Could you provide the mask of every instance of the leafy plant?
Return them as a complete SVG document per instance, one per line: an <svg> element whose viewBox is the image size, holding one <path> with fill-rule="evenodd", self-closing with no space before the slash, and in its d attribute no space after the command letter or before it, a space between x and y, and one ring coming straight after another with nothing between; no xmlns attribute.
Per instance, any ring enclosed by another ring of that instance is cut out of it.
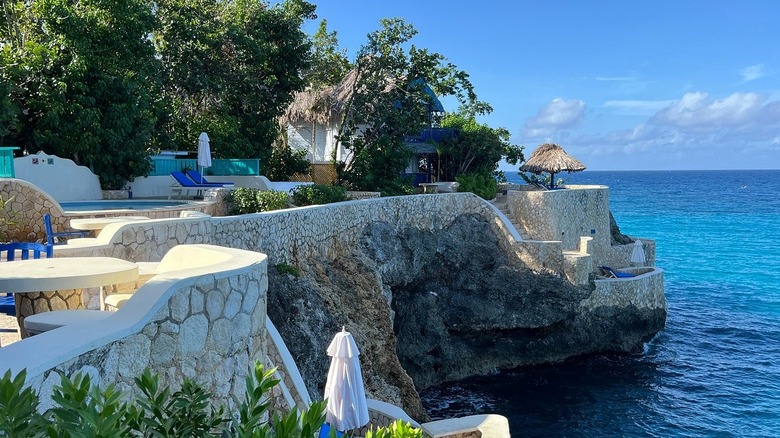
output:
<svg viewBox="0 0 780 438"><path fill-rule="evenodd" d="M462 109L459 113L445 115L441 122L442 126L456 130L459 134L451 139L443 139L437 150L440 156L439 171L439 179L445 181L455 180L459 175L479 173L490 174L497 171L499 162L503 157L510 165L524 160L523 147L510 144L510 132L504 128L492 128L486 124L479 124L476 119L476 114L468 112Z"/></svg>
<svg viewBox="0 0 780 438"><path fill-rule="evenodd" d="M294 189L292 194L293 202L296 206L315 205L319 205L337 202L347 201L346 189L342 186L335 186L319 184L307 185L299 186Z"/></svg>
<svg viewBox="0 0 780 438"><path fill-rule="evenodd" d="M268 163L267 175L270 180L277 181L288 181L292 175L297 173L302 174L308 174L312 166L306 157L307 152L304 150L294 150L288 146L274 148L272 152L271 157Z"/></svg>
<svg viewBox="0 0 780 438"><path fill-rule="evenodd" d="M38 412L39 398L35 391L25 385L26 372L22 371L14 378L8 370L0 379L0 437L122 437L133 436L156 437L213 437L236 438L263 437L313 437L325 422L325 402L313 403L303 414L294 409L282 415L275 412L270 423L266 420L270 404L267 394L280 381L272 378L275 370L267 370L259 363L255 363L253 372L247 377L244 401L239 404L236 412L227 412L223 408L214 409L209 402L213 395L192 381L185 379L180 390L172 393L166 388L161 388L158 376L147 370L134 380L140 392L131 403L122 402L128 395L116 390L113 384L102 390L85 374L78 374L72 379L62 374L60 386L55 387L52 399L57 405L44 414Z"/></svg>
<svg viewBox="0 0 780 438"><path fill-rule="evenodd" d="M262 190L251 188L237 188L231 192L228 198L231 214L247 214L266 211L278 210L287 208L289 203L288 196L286 192L267 190Z"/></svg>
<svg viewBox="0 0 780 438"><path fill-rule="evenodd" d="M25 387L26 375L26 370L23 370L14 377L10 376L12 371L8 370L0 379L0 437L19 437L34 436L33 432L43 430L46 422L43 416L36 411L39 401L37 394L29 387Z"/></svg>
<svg viewBox="0 0 780 438"><path fill-rule="evenodd" d="M277 272L281 274L289 274L297 278L300 274L299 269L294 266L290 265L286 263L281 263L276 265Z"/></svg>
<svg viewBox="0 0 780 438"><path fill-rule="evenodd" d="M497 180L490 174L479 173L475 174L464 174L457 177L456 180L459 183L458 192L472 192L486 200L490 200L496 198L497 188Z"/></svg>
<svg viewBox="0 0 780 438"><path fill-rule="evenodd" d="M422 438L422 429L413 427L409 422L404 422L399 419L388 425L390 426L374 429L370 429L366 434L365 438Z"/></svg>

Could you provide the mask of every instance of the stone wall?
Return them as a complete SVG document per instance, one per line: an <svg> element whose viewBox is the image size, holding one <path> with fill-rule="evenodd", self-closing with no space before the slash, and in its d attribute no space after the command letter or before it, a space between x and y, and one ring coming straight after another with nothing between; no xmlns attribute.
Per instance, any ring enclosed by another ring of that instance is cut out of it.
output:
<svg viewBox="0 0 780 438"><path fill-rule="evenodd" d="M45 230L43 220L43 214L50 214L52 218L52 225L55 231L69 229L69 219L114 216L135 216L142 215L153 219L179 217L181 210L196 210L212 215L224 215L226 207L223 201L228 191L224 189L211 189L206 191L205 195L207 203L202 203L173 208L149 210L142 210L108 211L104 213L84 213L68 214L64 213L58 202L35 185L25 180L8 178L0 178L0 195L4 200L13 199L6 209L6 218L12 221L11 225L0 223L0 241L43 241L45 237Z"/></svg>
<svg viewBox="0 0 780 438"><path fill-rule="evenodd" d="M604 259L610 247L609 190L604 186L567 186L567 189L531 191L508 191L507 200L510 211L523 227L531 234L531 239L546 241L562 241L562 250L577 250L582 236L592 237L591 254L596 261Z"/></svg>
<svg viewBox="0 0 780 438"><path fill-rule="evenodd" d="M17 178L27 181L41 188L56 200L61 201L72 201L101 199L101 187L99 179L88 167L78 165L70 159L47 154L41 151L37 153L19 157L14 159L15 174Z"/></svg>
<svg viewBox="0 0 780 438"><path fill-rule="evenodd" d="M463 215L476 214L486 219L499 239L505 254L516 256L513 237L510 241L502 222L497 220L492 207L480 198L470 193L393 197L345 202L237 216L186 219L171 221L151 221L110 224L102 233L114 233L109 245L96 247L57 248L56 255L81 256L111 256L133 261L159 261L172 246L185 243L205 243L268 253L270 264L288 263L293 264L300 258L334 258L355 246L366 224L381 222L392 224L396 229L416 228L422 230L439 230L448 227L457 218ZM530 261L542 266L545 262L533 260L538 251L526 255Z"/></svg>
<svg viewBox="0 0 780 438"><path fill-rule="evenodd" d="M616 268L628 267L632 265L631 261L631 256L634 249L634 243L622 245L614 245L610 246L603 259L595 266L604 265ZM631 237L634 239L638 239L642 242L646 260L644 266L654 266L656 258L656 241L644 238Z"/></svg>
<svg viewBox="0 0 780 438"><path fill-rule="evenodd" d="M266 297L268 286L266 258L259 254L244 253L243 260L224 263L221 273L217 267L211 272L195 269L161 274L147 282L121 309L105 320L88 324L68 326L25 339L0 349L0 373L10 368L14 373L24 368L28 369L28 383L41 397L43 411L51 407L52 388L60 382L59 371L71 377L76 372L88 373L101 387L113 382L120 390L135 387L133 380L147 368L159 374L161 385L175 391L180 388L185 377L193 379L214 395L214 402L231 407L244 393L246 377L255 361L264 362L266 357Z"/></svg>

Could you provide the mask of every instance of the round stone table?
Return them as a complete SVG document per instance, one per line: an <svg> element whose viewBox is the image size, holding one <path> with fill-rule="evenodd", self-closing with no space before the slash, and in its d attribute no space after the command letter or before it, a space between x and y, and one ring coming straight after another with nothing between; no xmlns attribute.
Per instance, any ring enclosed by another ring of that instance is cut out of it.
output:
<svg viewBox="0 0 780 438"><path fill-rule="evenodd" d="M26 316L53 310L74 309L84 308L80 290L87 288L99 288L105 286L136 281L138 277L138 266L134 263L115 258L103 257L65 257L27 260L0 263L0 292L10 292L15 294L16 313L22 339L26 337L23 321Z"/></svg>

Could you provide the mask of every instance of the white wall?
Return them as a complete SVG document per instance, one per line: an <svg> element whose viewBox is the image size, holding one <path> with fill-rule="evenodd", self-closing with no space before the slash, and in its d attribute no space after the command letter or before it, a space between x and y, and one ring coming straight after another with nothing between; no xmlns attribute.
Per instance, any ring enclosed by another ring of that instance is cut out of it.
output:
<svg viewBox="0 0 780 438"><path fill-rule="evenodd" d="M28 181L47 193L58 202L86 200L97 200L102 199L102 195L99 178L86 167L76 165L72 160L46 154L42 152L21 157L14 159L16 178Z"/></svg>

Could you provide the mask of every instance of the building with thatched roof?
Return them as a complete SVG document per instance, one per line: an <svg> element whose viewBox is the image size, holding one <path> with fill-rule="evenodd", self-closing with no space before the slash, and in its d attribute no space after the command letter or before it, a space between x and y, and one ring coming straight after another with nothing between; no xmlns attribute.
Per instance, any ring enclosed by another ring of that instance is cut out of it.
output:
<svg viewBox="0 0 780 438"><path fill-rule="evenodd" d="M294 99L280 119L280 123L286 127L288 145L295 150L303 150L307 151L307 157L312 164L330 164L335 152L336 160L343 160L348 152L340 145L336 139L343 109L351 97L358 78L358 70L353 68L340 83L320 90L309 89L295 94Z"/></svg>
<svg viewBox="0 0 780 438"><path fill-rule="evenodd" d="M351 98L359 79L358 69L352 69L338 84L318 90L309 89L295 94L294 99L280 119L280 123L286 127L286 142L292 149L306 151L307 157L312 164L312 179L316 182L328 182L335 177L335 169L332 163L333 156L338 161L349 161L350 152L340 144L336 138L339 131L343 111ZM442 133L432 133L432 128L422 130L420 136L407 139L407 146L417 155L410 162L407 173L419 174L418 164L421 157L435 153L435 149L429 142L439 138ZM432 89L421 79L417 79L412 85L422 84L423 91L431 97L429 112L443 112L444 108ZM394 85L389 81L388 88Z"/></svg>
<svg viewBox="0 0 780 438"><path fill-rule="evenodd" d="M550 188L555 187L555 174L563 171L572 172L585 170L586 166L578 160L568 155L564 149L558 145L553 143L544 143L534 150L528 159L518 170L538 174L545 172L550 173Z"/></svg>

